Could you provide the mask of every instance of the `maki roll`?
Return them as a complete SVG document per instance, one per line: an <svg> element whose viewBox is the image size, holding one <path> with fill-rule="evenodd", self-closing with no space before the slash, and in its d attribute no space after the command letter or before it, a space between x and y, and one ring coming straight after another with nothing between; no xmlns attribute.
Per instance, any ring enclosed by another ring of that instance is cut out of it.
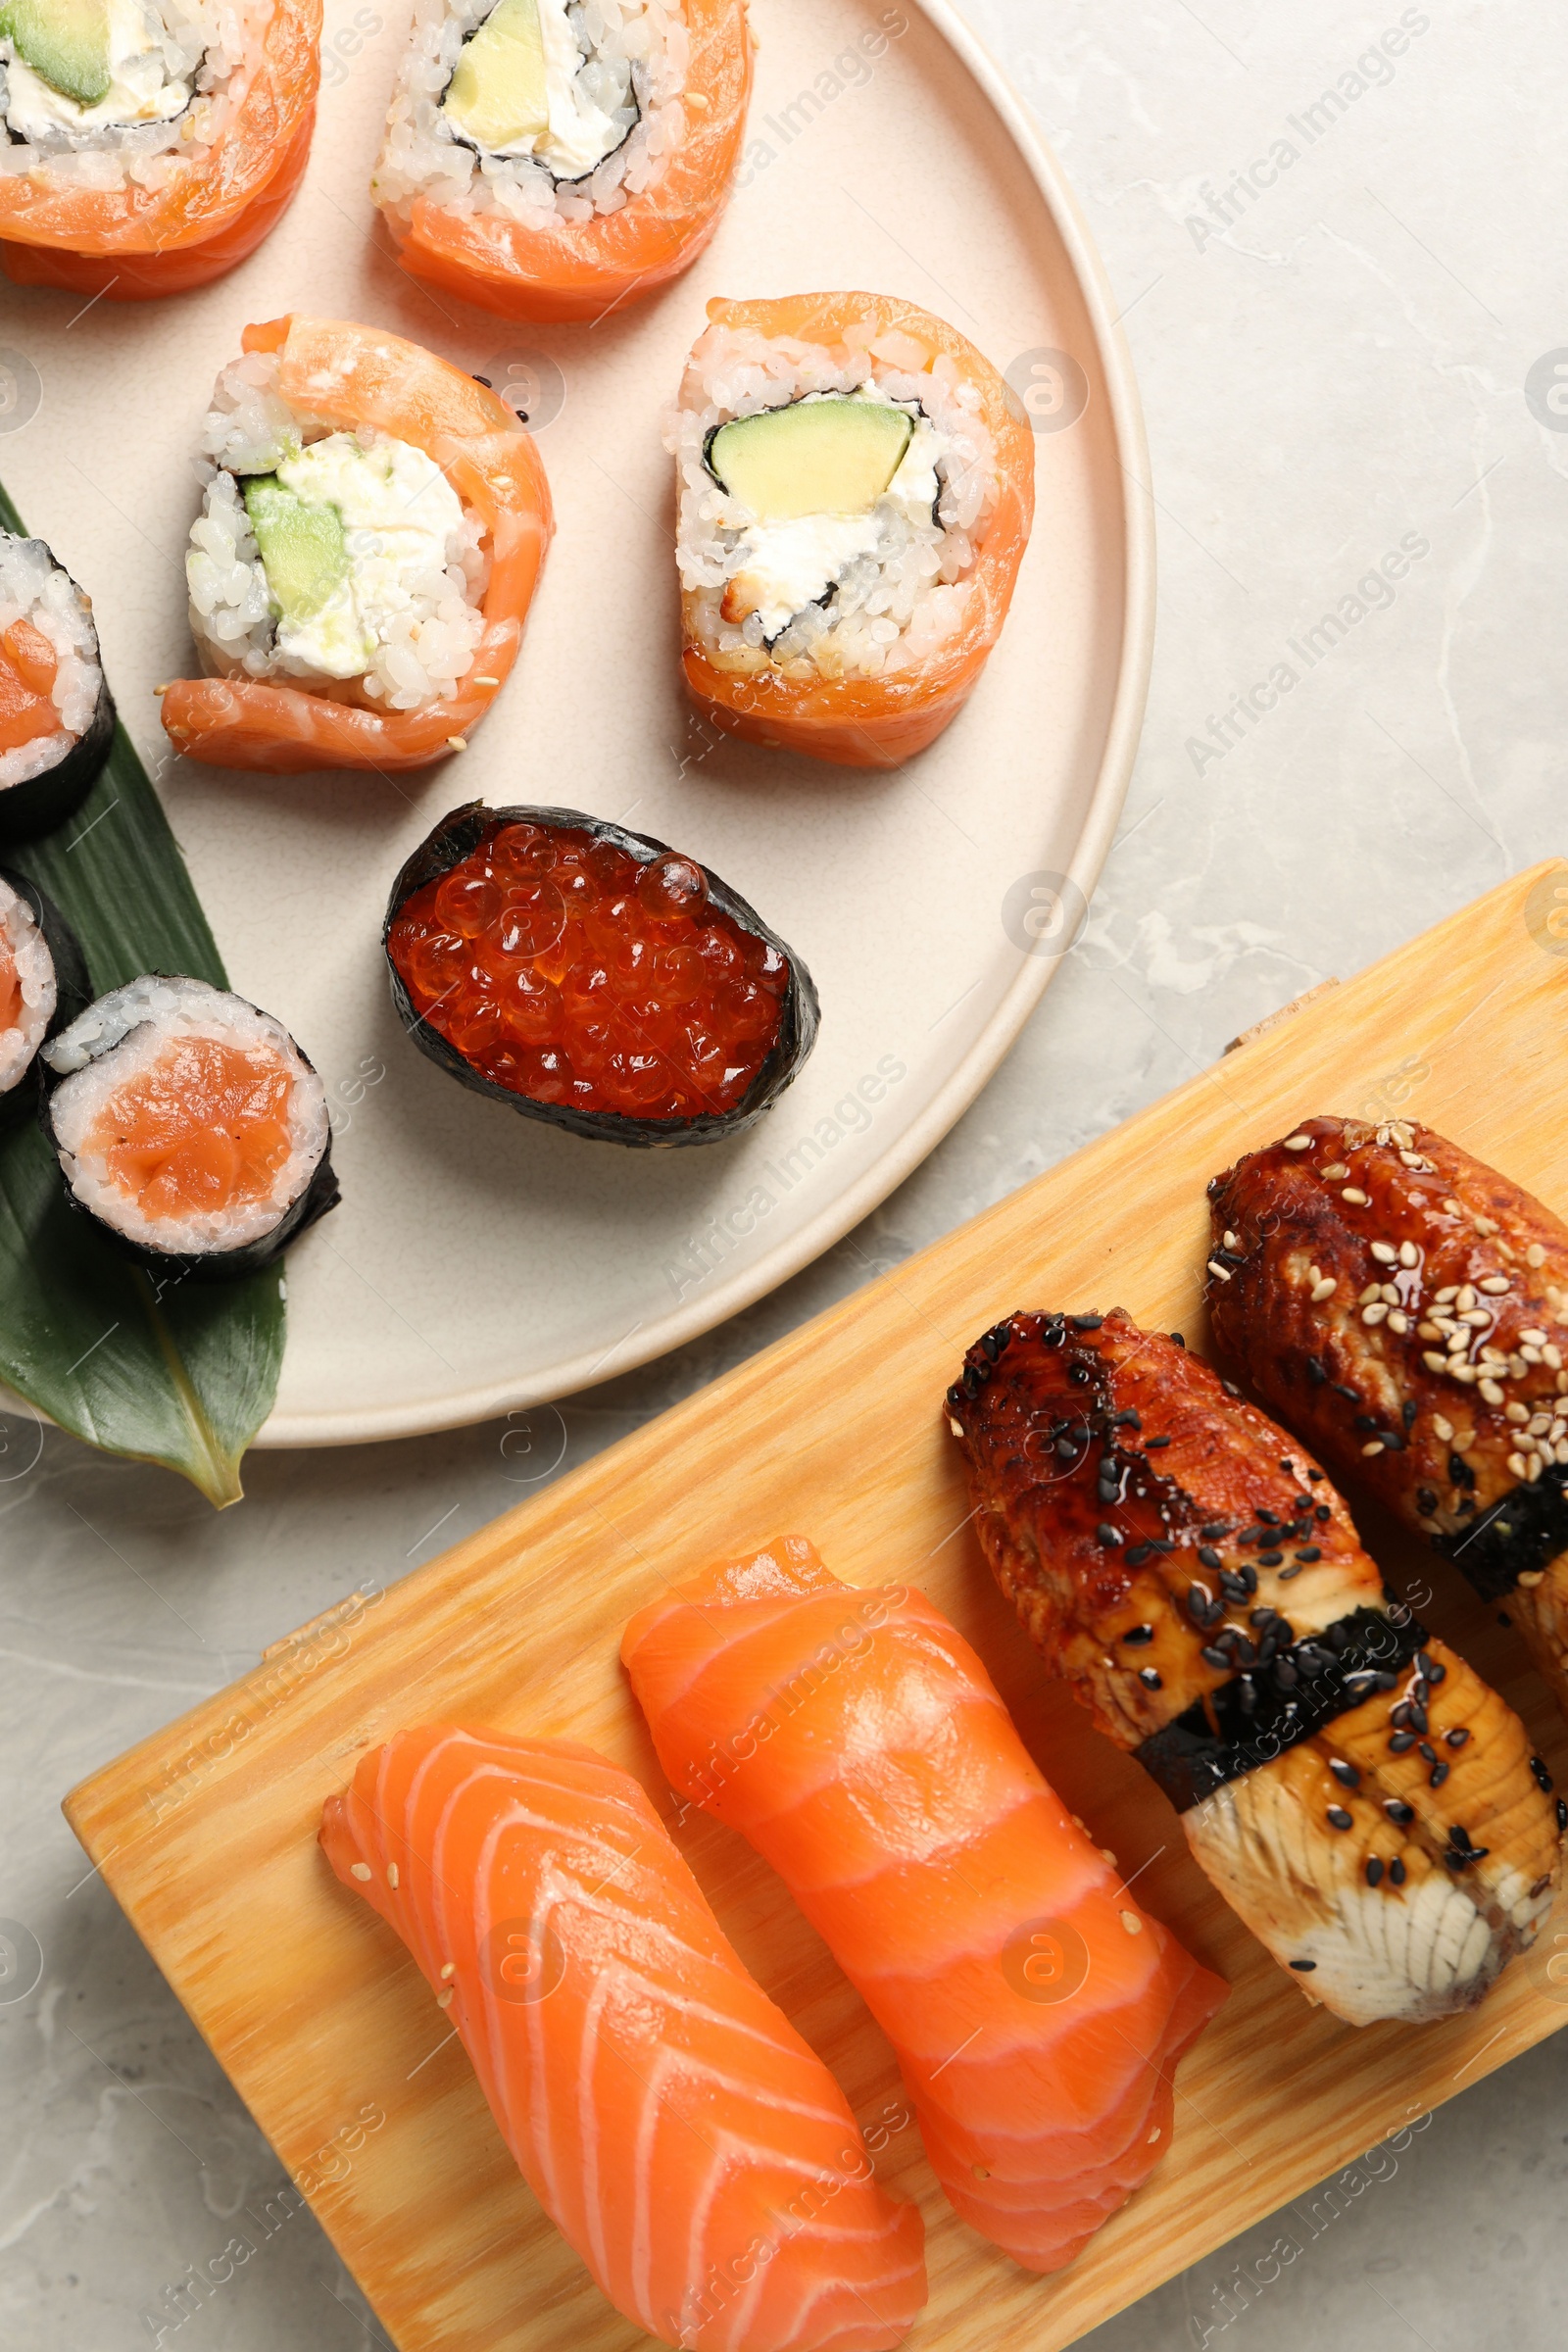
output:
<svg viewBox="0 0 1568 2352"><path fill-rule="evenodd" d="M710 240L727 200L741 146L753 71L745 0L420 0L371 186L411 273L509 318L537 320L596 319L625 299L642 298L689 267Z"/></svg>
<svg viewBox="0 0 1568 2352"><path fill-rule="evenodd" d="M84 961L76 939L52 901L24 876L0 868L0 1126L34 1107L40 1049L47 1039L85 1006L90 997Z"/></svg>
<svg viewBox="0 0 1568 2352"><path fill-rule="evenodd" d="M101 997L41 1050L54 1080L42 1115L73 1204L142 1260L201 1277L230 1277L265 1265L340 1198L329 1158L330 1129L323 1082L279 1021L243 999L195 978L145 975Z"/></svg>
<svg viewBox="0 0 1568 2352"><path fill-rule="evenodd" d="M393 886L383 937L396 1011L420 1051L464 1084L522 1113L589 1138L647 1148L698 1144L732 1135L753 1124L800 1071L815 1039L819 1004L807 968L744 900L693 860L654 839L570 809L470 806L449 814L406 863Z"/></svg>
<svg viewBox="0 0 1568 2352"><path fill-rule="evenodd" d="M106 760L113 738L115 708L103 674L90 602L41 541L0 529L0 840L28 839L63 822L81 803Z"/></svg>
<svg viewBox="0 0 1568 2352"><path fill-rule="evenodd" d="M13 280L123 301L184 291L220 275L252 251L275 224L294 193L308 158L319 74L320 0L250 0L236 10L214 0L0 0L0 261Z"/></svg>
<svg viewBox="0 0 1568 2352"><path fill-rule="evenodd" d="M208 484L186 557L191 628L207 678L178 680L163 690L163 724L177 749L211 764L253 769L413 768L462 749L511 668L553 524L549 488L535 443L489 388L420 347L368 326L291 317L245 329L242 357L220 371L202 438Z"/></svg>
<svg viewBox="0 0 1568 2352"><path fill-rule="evenodd" d="M716 728L853 766L890 768L926 747L947 727L977 682L1007 612L1033 520L1033 437L1017 399L968 340L931 315L900 302L858 293L709 305L710 326L693 349L667 441L676 459L685 677L694 700Z"/></svg>

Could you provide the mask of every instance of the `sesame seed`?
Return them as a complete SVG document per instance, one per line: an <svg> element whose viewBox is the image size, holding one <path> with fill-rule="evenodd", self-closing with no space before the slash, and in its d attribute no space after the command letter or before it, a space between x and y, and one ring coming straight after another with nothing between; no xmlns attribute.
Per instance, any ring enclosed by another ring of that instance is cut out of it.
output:
<svg viewBox="0 0 1568 2352"><path fill-rule="evenodd" d="M476 675L473 682L480 686L494 688L499 686L501 682L498 677L487 675Z"/></svg>
<svg viewBox="0 0 1568 2352"><path fill-rule="evenodd" d="M1443 1443L1450 1443L1454 1435L1453 1425L1444 1416L1434 1413L1433 1420L1434 1432Z"/></svg>
<svg viewBox="0 0 1568 2352"><path fill-rule="evenodd" d="M1223 1247L1228 1250L1233 1251L1237 1250L1239 1245L1238 1236L1232 1231L1228 1229L1223 1233Z"/></svg>
<svg viewBox="0 0 1568 2352"><path fill-rule="evenodd" d="M444 2011L450 2004L454 1996L455 1987L449 1986L437 1994L437 2006Z"/></svg>
<svg viewBox="0 0 1568 2352"><path fill-rule="evenodd" d="M399 1886L399 1872L398 1865L394 1862L387 1866L386 1878L388 1886L395 1890Z"/></svg>
<svg viewBox="0 0 1568 2352"><path fill-rule="evenodd" d="M1382 1293L1382 1285L1378 1282L1373 1282L1367 1286L1359 1296L1357 1303L1363 1306L1381 1298Z"/></svg>
<svg viewBox="0 0 1568 2352"><path fill-rule="evenodd" d="M1533 1268L1539 1268L1545 1263L1546 1251L1543 1244L1535 1243L1528 1248L1526 1254L1527 1264Z"/></svg>
<svg viewBox="0 0 1568 2352"><path fill-rule="evenodd" d="M1466 1362L1450 1358L1447 1367L1450 1377L1462 1385L1474 1385L1479 1378L1475 1367Z"/></svg>
<svg viewBox="0 0 1568 2352"><path fill-rule="evenodd" d="M1352 1789L1359 1787L1361 1776L1356 1767L1341 1759L1332 1759L1329 1765L1330 1772L1342 1785Z"/></svg>
<svg viewBox="0 0 1568 2352"><path fill-rule="evenodd" d="M1535 1327L1521 1329L1520 1336L1521 1342L1531 1344L1539 1348L1547 1345L1548 1335L1544 1330Z"/></svg>
<svg viewBox="0 0 1568 2352"><path fill-rule="evenodd" d="M356 1862L351 1867L351 1874L357 1881L368 1882L372 1878L372 1872L369 1866L362 1862Z"/></svg>
<svg viewBox="0 0 1568 2352"><path fill-rule="evenodd" d="M1147 1688L1153 1690L1163 1688L1162 1679L1155 1668L1148 1667L1140 1670L1138 1679Z"/></svg>
<svg viewBox="0 0 1568 2352"><path fill-rule="evenodd" d="M1406 1869L1402 1860L1396 1857L1390 1863L1389 1874L1391 1881L1396 1885L1403 1885L1406 1877Z"/></svg>
<svg viewBox="0 0 1568 2352"><path fill-rule="evenodd" d="M1357 1189L1347 1186L1341 1196L1344 1201L1354 1206L1362 1206L1369 1205L1369 1196Z"/></svg>
<svg viewBox="0 0 1568 2352"><path fill-rule="evenodd" d="M1494 1236L1499 1230L1497 1223L1491 1218L1477 1213L1474 1218L1475 1230L1484 1237Z"/></svg>
<svg viewBox="0 0 1568 2352"><path fill-rule="evenodd" d="M1375 1887L1382 1882L1385 1867L1380 1858L1370 1857L1365 1864L1365 1877L1368 1885Z"/></svg>
<svg viewBox="0 0 1568 2352"><path fill-rule="evenodd" d="M1340 1180L1348 1177L1350 1171L1347 1163L1336 1161L1325 1166L1321 1172L1326 1179Z"/></svg>
<svg viewBox="0 0 1568 2352"><path fill-rule="evenodd" d="M1503 1392L1494 1378L1481 1378L1478 1384L1480 1396L1490 1404L1499 1404L1503 1402Z"/></svg>
<svg viewBox="0 0 1568 2352"><path fill-rule="evenodd" d="M455 751L464 751L467 748L466 739L459 735L452 735L447 738L448 746Z"/></svg>
<svg viewBox="0 0 1568 2352"><path fill-rule="evenodd" d="M1473 1286L1466 1284L1459 1289L1455 1296L1455 1304L1460 1311L1473 1310L1477 1306L1478 1293Z"/></svg>
<svg viewBox="0 0 1568 2352"><path fill-rule="evenodd" d="M1221 1266L1214 1260L1210 1259L1207 1264L1207 1270L1210 1274L1223 1281L1229 1282L1232 1277L1229 1270Z"/></svg>
<svg viewBox="0 0 1568 2352"><path fill-rule="evenodd" d="M1407 1826L1414 1820L1414 1812L1412 1807L1404 1801L1393 1798L1384 1800L1384 1809L1391 1819L1399 1826Z"/></svg>
<svg viewBox="0 0 1568 2352"><path fill-rule="evenodd" d="M1331 1826L1340 1832L1348 1831L1352 1826L1352 1816L1344 1808L1336 1805L1327 1808L1326 1818Z"/></svg>
<svg viewBox="0 0 1568 2352"><path fill-rule="evenodd" d="M1371 1255L1379 1262L1385 1264L1393 1264L1397 1262L1397 1253L1395 1248L1386 1242L1374 1241L1370 1246Z"/></svg>
<svg viewBox="0 0 1568 2352"><path fill-rule="evenodd" d="M1434 1764L1429 1775L1429 1785L1435 1788L1441 1787L1449 1775L1450 1768L1447 1762L1439 1762Z"/></svg>
<svg viewBox="0 0 1568 2352"><path fill-rule="evenodd" d="M1482 1293L1494 1296L1499 1296L1507 1292L1510 1286L1508 1277L1499 1274L1483 1278L1477 1286Z"/></svg>
<svg viewBox="0 0 1568 2352"><path fill-rule="evenodd" d="M1447 1360L1446 1355L1430 1348L1423 1351L1423 1361L1426 1367L1435 1374L1442 1374L1447 1367Z"/></svg>
<svg viewBox="0 0 1568 2352"><path fill-rule="evenodd" d="M1385 1449L1385 1443L1381 1440L1374 1440L1364 1445L1361 1449L1362 1455L1366 1457L1374 1457L1380 1455Z"/></svg>
<svg viewBox="0 0 1568 2352"><path fill-rule="evenodd" d="M1387 1304L1380 1299L1362 1308L1362 1320L1365 1325L1372 1326L1382 1322L1387 1318L1389 1311Z"/></svg>
<svg viewBox="0 0 1568 2352"><path fill-rule="evenodd" d="M1398 1260L1402 1267L1414 1268L1419 1262L1419 1253L1414 1244L1407 1240L1400 1244L1398 1251Z"/></svg>
<svg viewBox="0 0 1568 2352"><path fill-rule="evenodd" d="M1161 2127L1156 2124L1150 2130L1146 2144L1151 2145L1156 2144L1161 2135Z"/></svg>
<svg viewBox="0 0 1568 2352"><path fill-rule="evenodd" d="M1138 1914L1129 1909L1122 1909L1118 1912L1121 1923L1129 1935L1142 1934L1144 1924Z"/></svg>
<svg viewBox="0 0 1568 2352"><path fill-rule="evenodd" d="M1311 1292L1312 1303L1322 1303L1334 1295L1338 1286L1336 1278L1319 1278L1314 1282Z"/></svg>
<svg viewBox="0 0 1568 2352"><path fill-rule="evenodd" d="M1309 1135L1298 1134L1284 1140L1283 1149L1295 1152L1310 1149L1313 1140Z"/></svg>
<svg viewBox="0 0 1568 2352"><path fill-rule="evenodd" d="M1388 1316L1390 1330L1401 1336L1409 1330L1408 1319L1402 1311L1397 1309L1391 1309Z"/></svg>
<svg viewBox="0 0 1568 2352"><path fill-rule="evenodd" d="M1394 1734L1389 1742L1391 1752L1403 1753L1415 1744L1415 1735L1406 1731L1398 1731Z"/></svg>
<svg viewBox="0 0 1568 2352"><path fill-rule="evenodd" d="M445 1982L456 1975L456 1962L448 1961L443 1966L440 1972L441 1981Z"/></svg>
<svg viewBox="0 0 1568 2352"><path fill-rule="evenodd" d="M1297 1959L1291 1961L1289 1965L1294 1970L1300 1973L1311 1973L1315 1971L1317 1963L1309 1959Z"/></svg>
<svg viewBox="0 0 1568 2352"><path fill-rule="evenodd" d="M1533 1590L1544 1581L1544 1570L1528 1570L1520 1573L1517 1582L1523 1588Z"/></svg>

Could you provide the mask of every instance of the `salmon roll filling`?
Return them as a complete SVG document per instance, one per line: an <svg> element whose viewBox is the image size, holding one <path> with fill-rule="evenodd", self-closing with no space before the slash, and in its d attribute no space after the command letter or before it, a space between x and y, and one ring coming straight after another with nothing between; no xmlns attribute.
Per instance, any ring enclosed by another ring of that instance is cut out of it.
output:
<svg viewBox="0 0 1568 2352"><path fill-rule="evenodd" d="M103 763L113 735L114 708L104 678L89 601L42 542L0 530L0 838L27 838L64 820L82 800Z"/></svg>
<svg viewBox="0 0 1568 2352"><path fill-rule="evenodd" d="M0 870L0 1124L24 1111L34 1099L27 1079L36 1073L38 1053L49 1034L86 1003L85 970L76 941L51 902L24 877Z"/></svg>
<svg viewBox="0 0 1568 2352"><path fill-rule="evenodd" d="M484 627L481 603L490 572L484 528L426 451L368 423L349 431L289 403L279 387L279 359L273 352L252 352L221 370L204 426L201 451L209 479L185 559L192 633L208 674L293 683L367 708L407 712L453 697L471 666Z"/></svg>
<svg viewBox="0 0 1568 2352"><path fill-rule="evenodd" d="M417 196L540 226L585 222L615 211L656 184L684 133L681 99L691 53L686 23L674 0L420 0L372 185L378 204L406 211Z"/></svg>
<svg viewBox="0 0 1568 2352"><path fill-rule="evenodd" d="M98 999L42 1051L58 1081L48 1102L45 1121L74 1203L145 1257L185 1259L192 1271L236 1272L266 1263L291 1235L336 1202L329 1161L329 1123L323 1083L279 1021L241 999L199 980L149 975Z"/></svg>

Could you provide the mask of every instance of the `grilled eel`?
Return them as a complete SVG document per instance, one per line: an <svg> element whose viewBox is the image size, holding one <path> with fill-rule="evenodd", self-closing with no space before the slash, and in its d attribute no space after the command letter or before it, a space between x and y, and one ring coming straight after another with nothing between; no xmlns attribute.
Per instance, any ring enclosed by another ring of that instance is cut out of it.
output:
<svg viewBox="0 0 1568 2352"><path fill-rule="evenodd" d="M1281 1419L1451 1558L1485 1600L1505 1601L1557 1703L1568 1713L1568 1227L1511 1181L1424 1126L1312 1118L1270 1149L1246 1156L1209 1186L1215 1245L1209 1267L1209 1306L1218 1344Z"/></svg>
<svg viewBox="0 0 1568 2352"><path fill-rule="evenodd" d="M1103 1733L1137 1756L1176 1805L1193 1853L1218 1890L1309 1995L1348 2023L1438 2018L1475 2003L1549 1909L1560 1861L1553 1808L1531 1769L1529 1739L1515 1714L1462 1660L1388 1598L1342 1499L1315 1461L1175 1338L1143 1331L1119 1309L1108 1314L1017 1313L981 1336L946 1402L962 1449L982 1546L1026 1630Z"/></svg>

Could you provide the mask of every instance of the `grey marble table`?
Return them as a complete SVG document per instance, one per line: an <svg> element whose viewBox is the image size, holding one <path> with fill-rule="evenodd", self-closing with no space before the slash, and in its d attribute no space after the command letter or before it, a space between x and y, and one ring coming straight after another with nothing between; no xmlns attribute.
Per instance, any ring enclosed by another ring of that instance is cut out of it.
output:
<svg viewBox="0 0 1568 2352"><path fill-rule="evenodd" d="M1563 553L1568 523L1567 55L1546 8L1188 0L971 0L974 15L1072 174L1119 297L1144 385L1159 511L1160 628L1148 722L1122 829L1083 937L1008 1062L931 1160L848 1246L701 1346L563 1407L566 1469L1214 1059L1232 1035L1325 974L1350 972L1536 858L1568 847ZM385 2337L270 2152L66 1829L57 1802L74 1780L255 1662L260 1648L371 1574L392 1577L517 1500L530 1463L503 1453L495 1428L356 1451L252 1457L245 1504L220 1518L170 1478L119 1465L13 1424L0 1459L0 1910L38 1939L42 1983L0 2012L0 2341L38 2352L125 2352L162 2341L234 2352L345 2352ZM1338 2194L1263 2225L1100 2330L1096 2352L1246 2344L1278 2352L1544 2352L1568 2340L1568 2034L1456 2096L1401 2152L1380 2151ZM228 2282L181 2305L172 2291L271 2197L271 2229ZM1402 543L1424 549L1395 589L1376 583L1380 559ZM1294 649L1326 612L1346 625L1310 662Z"/></svg>

